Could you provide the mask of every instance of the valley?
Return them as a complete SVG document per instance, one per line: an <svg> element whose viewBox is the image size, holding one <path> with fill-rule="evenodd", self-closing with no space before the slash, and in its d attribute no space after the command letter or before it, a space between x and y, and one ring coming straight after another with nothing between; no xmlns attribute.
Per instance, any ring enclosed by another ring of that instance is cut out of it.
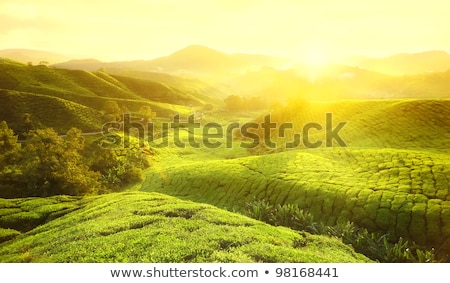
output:
<svg viewBox="0 0 450 283"><path fill-rule="evenodd" d="M0 137L0 262L360 262L383 261L355 251L356 247L345 240L346 230L337 236L338 227L352 223L355 237L386 239L385 247L397 249L404 254L411 250L404 242L413 243L415 255L396 258L400 262L449 261L450 245L450 74L448 70L403 76L379 72L382 68L369 69L375 62L366 60L364 66L331 65L311 80L309 68L282 69L286 59L245 55L231 55L197 46L191 46L173 54L146 62L112 63L87 62L91 67L73 61L47 66L32 66L4 58L0 58L0 121L5 121ZM45 151L49 157L46 179L35 178L32 187L23 174L29 169L24 163L45 165ZM285 215L290 221L278 222L279 214L266 218L257 204L293 210ZM186 122L190 115L196 115L198 127L164 128L164 124L173 126L175 114ZM325 142L330 130L342 123L339 135L345 143ZM310 218L309 228L302 230L294 227L300 212ZM143 136L138 126L152 124L158 135ZM124 129L124 114L130 114L137 129ZM250 126L247 132L226 129L232 123ZM275 127L266 130L263 125L268 114ZM296 133L302 142L292 148L285 146L294 140ZM276 146L270 148L263 143L268 134ZM115 131L102 130L107 123L117 126ZM62 176L55 173L59 167L68 168ZM205 138L210 144L221 141L217 146L205 146ZM62 151L46 145L66 147ZM203 127L212 127L206 136ZM257 208L261 217L253 219ZM101 148L104 141L112 148ZM83 173L92 186L83 181ZM223 135L230 132L228 143ZM289 124L282 132L279 126ZM43 131L51 127L55 133Z"/></svg>

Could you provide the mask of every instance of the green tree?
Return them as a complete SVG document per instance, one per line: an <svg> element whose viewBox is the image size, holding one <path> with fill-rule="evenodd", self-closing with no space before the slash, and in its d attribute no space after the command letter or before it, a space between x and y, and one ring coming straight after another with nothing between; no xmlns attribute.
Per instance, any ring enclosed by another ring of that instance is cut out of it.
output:
<svg viewBox="0 0 450 283"><path fill-rule="evenodd" d="M95 193L99 186L98 180L100 175L90 170L84 162L80 153L84 146L84 140L81 136L81 132L76 129L69 130L65 139L60 138L53 129L43 129L30 132L27 137L26 144L24 148L22 168L23 175L22 179L26 188L26 194L36 196L47 196L60 194L77 195L82 195L91 193Z"/></svg>
<svg viewBox="0 0 450 283"><path fill-rule="evenodd" d="M244 100L242 97L234 95L230 95L224 100L226 109L231 112L240 111L244 110L245 106L244 104Z"/></svg>
<svg viewBox="0 0 450 283"><path fill-rule="evenodd" d="M152 120L153 116L153 113L151 107L147 105L143 105L145 106L140 107L139 112L142 116L143 118L143 123L146 123Z"/></svg>
<svg viewBox="0 0 450 283"><path fill-rule="evenodd" d="M206 111L210 111L214 110L214 105L210 103L208 103L204 105L203 110Z"/></svg>
<svg viewBox="0 0 450 283"><path fill-rule="evenodd" d="M17 149L18 145L17 143L18 139L18 137L14 134L13 130L9 128L7 123L6 121L2 121L1 123L0 121L0 155L3 155L8 152Z"/></svg>
<svg viewBox="0 0 450 283"><path fill-rule="evenodd" d="M16 180L19 180L21 176L20 163L20 145L21 144L17 143L18 139L14 133L12 129L10 129L5 121L1 121L0 124L0 197L16 197L17 186L16 185Z"/></svg>
<svg viewBox="0 0 450 283"><path fill-rule="evenodd" d="M111 100L107 100L104 104L103 106L104 118L106 122L108 122L120 120L120 118L121 110L116 101Z"/></svg>

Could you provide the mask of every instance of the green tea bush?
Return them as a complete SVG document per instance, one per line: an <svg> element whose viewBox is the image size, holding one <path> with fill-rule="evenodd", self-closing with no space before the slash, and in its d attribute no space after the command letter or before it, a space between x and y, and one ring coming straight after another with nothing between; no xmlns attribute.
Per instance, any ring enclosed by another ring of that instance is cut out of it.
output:
<svg viewBox="0 0 450 283"><path fill-rule="evenodd" d="M342 242L353 247L355 251L363 254L369 258L381 262L436 262L435 253L434 249L430 250L423 250L419 245L414 242L406 240L401 237L394 239L388 234L369 232L367 229L358 227L353 223L348 221L344 222L339 222L335 225L329 226L315 221L313 216L310 212L302 210L298 206L291 204L279 205L273 205L264 200L255 200L246 204L246 209L245 214L251 217L276 226L284 226L299 231L305 231L313 234L326 235L332 237L340 238ZM384 215L381 212L380 218L389 218L389 214Z"/></svg>
<svg viewBox="0 0 450 283"><path fill-rule="evenodd" d="M8 229L0 228L0 243L10 240L21 234L19 231L12 229Z"/></svg>

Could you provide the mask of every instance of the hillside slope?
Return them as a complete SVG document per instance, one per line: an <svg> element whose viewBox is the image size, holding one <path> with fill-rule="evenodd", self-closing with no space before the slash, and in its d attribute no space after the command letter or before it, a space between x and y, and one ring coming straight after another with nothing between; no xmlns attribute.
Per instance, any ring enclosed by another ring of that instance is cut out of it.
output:
<svg viewBox="0 0 450 283"><path fill-rule="evenodd" d="M38 128L45 127L51 127L55 129L60 133L66 133L70 128L75 127L87 132L95 132L99 131L102 120L102 113L87 106L57 97L49 95L35 94L31 93L0 89L0 121L7 121L10 127L18 134L25 132L24 128L24 113L28 113L32 115L33 124Z"/></svg>
<svg viewBox="0 0 450 283"><path fill-rule="evenodd" d="M166 117L179 112L183 113L191 111L190 106L201 106L207 103L218 104L220 100L211 96L221 92L199 81L191 84L185 81L179 84L175 76L171 78L175 81L168 83L123 77L114 77L102 71L92 72L77 70L56 69L43 66L30 66L6 59L0 59L0 88L1 92L0 119L6 120L16 132L21 130L19 125L23 122L23 114L29 113L36 124L45 127L53 127L62 134L70 127L80 127L84 131L92 131L95 127L97 132L101 127L101 113L106 101L114 100L125 111L137 112L144 105L149 105L158 116ZM71 122L78 119L85 122Z"/></svg>
<svg viewBox="0 0 450 283"><path fill-rule="evenodd" d="M332 147L325 147L325 142L318 148L307 148L303 146L289 150L283 148L282 143L292 140L292 132L285 138L273 139L279 144L277 149L256 148L251 151L255 156L223 160L216 154L193 154L208 150L181 150L178 154L161 150L142 187L146 191L157 191L197 201L207 202L222 207L241 209L247 202L257 199L264 199L274 204L292 203L312 213L318 221L331 225L339 221L349 220L367 229L413 240L420 244L449 254L450 222L450 154L448 144L450 137L450 100L377 100L372 101L346 101L308 104L272 112L272 121L283 122L293 122L295 131L302 134L301 128L307 123L316 122L324 126L322 131L311 130L310 141L325 141L325 112L333 113L333 128L341 122L348 122L339 133L348 146L343 148L334 142ZM222 147L213 151L225 152L235 150Z"/></svg>
<svg viewBox="0 0 450 283"><path fill-rule="evenodd" d="M300 233L284 228L271 226L241 215L221 210L213 206L184 201L161 194L137 192L127 192L79 199L64 197L0 200L2 217L0 223L2 234L9 233L13 239L0 244L0 262L7 262L243 262L368 262L367 258L357 253L336 239ZM39 219L46 223L19 234L10 232L19 223L28 220L35 219L27 223L42 224Z"/></svg>
<svg viewBox="0 0 450 283"><path fill-rule="evenodd" d="M384 58L373 58L361 57L348 60L349 63L365 68L388 74L399 75L406 75L419 74L427 72L440 72L450 70L450 54L444 51L436 50L417 53L405 53L397 54Z"/></svg>
<svg viewBox="0 0 450 283"><path fill-rule="evenodd" d="M358 147L416 149L427 149L449 151L448 142L450 138L450 99L390 99L388 100L347 100L320 102L293 101L287 106L271 112L271 121L279 123L292 123L294 130L286 131L286 139L277 138L277 130L273 131L272 135L280 144L293 139L293 132L303 134L303 127L309 123L319 123L322 127L321 131L314 128L309 131L310 139L313 143L315 139L325 141L326 135L326 113L331 113L331 125L333 129L341 123L346 123L344 127L339 131L339 135L346 143L348 147L353 148ZM258 120L263 122L263 117Z"/></svg>

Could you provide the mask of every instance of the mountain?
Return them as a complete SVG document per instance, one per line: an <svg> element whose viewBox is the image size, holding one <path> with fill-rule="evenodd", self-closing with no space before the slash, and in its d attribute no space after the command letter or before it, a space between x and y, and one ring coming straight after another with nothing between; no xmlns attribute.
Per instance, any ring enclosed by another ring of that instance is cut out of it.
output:
<svg viewBox="0 0 450 283"><path fill-rule="evenodd" d="M330 65L318 71L309 69L301 65L292 69L282 70L267 67L226 80L224 84L230 89L229 93L237 94L248 97L259 96L269 100L275 99L283 102L290 97L300 97L308 100L353 99L377 99L416 98L450 98L450 71L445 72L427 73L405 76L393 76L358 67L341 65Z"/></svg>
<svg viewBox="0 0 450 283"><path fill-rule="evenodd" d="M384 58L354 57L348 58L346 62L353 65L379 72L394 75L406 75L419 74L427 72L442 72L450 69L450 54L444 51L434 50L436 51L429 51L418 53L403 53Z"/></svg>
<svg viewBox="0 0 450 283"><path fill-rule="evenodd" d="M190 45L168 55L150 60L142 60L103 62L96 59L89 59L75 60L69 56L57 53L26 49L8 49L0 50L0 56L24 63L31 62L36 65L43 61L57 68L72 69L80 69L90 71L96 71L103 68L109 71L114 69L115 72L127 70L166 73L174 75L215 78L234 75L257 70L263 67L271 67L285 69L299 63L290 59L264 55L239 53L229 54L201 45ZM391 75L406 75L421 74L427 72L441 72L450 69L450 54L444 51L435 50L416 53L402 53L383 58L374 58L366 56L354 56L343 59L341 63Z"/></svg>
<svg viewBox="0 0 450 283"><path fill-rule="evenodd" d="M0 57L2 57L17 61L23 63L28 63L30 62L35 65L39 64L41 62L47 62L47 64L55 64L61 62L68 61L66 60L72 59L69 56L57 53L37 50L23 49L5 49L0 51Z"/></svg>
<svg viewBox="0 0 450 283"><path fill-rule="evenodd" d="M292 62L292 60L263 55L247 54L229 54L199 45L191 45L175 52L167 56L156 58L152 60L140 60L117 62L103 62L91 60L73 60L66 62L55 64L52 67L71 69L82 69L90 71L95 71L103 67L108 72L114 72L128 70L147 72L156 72L194 77L201 77L216 78L239 74L251 69L259 69L265 66L278 67L283 67Z"/></svg>
<svg viewBox="0 0 450 283"><path fill-rule="evenodd" d="M161 68L163 71L176 72L185 72L189 73L194 72L199 72L203 73L228 70L231 70L239 67L239 61L222 52L200 45L192 45L177 51L166 57L161 57L149 62L149 66L153 65L157 68Z"/></svg>
<svg viewBox="0 0 450 283"><path fill-rule="evenodd" d="M52 65L64 69L73 69L80 70L95 71L101 69L102 67L105 63L99 60L95 59L75 59L64 62L55 64Z"/></svg>

